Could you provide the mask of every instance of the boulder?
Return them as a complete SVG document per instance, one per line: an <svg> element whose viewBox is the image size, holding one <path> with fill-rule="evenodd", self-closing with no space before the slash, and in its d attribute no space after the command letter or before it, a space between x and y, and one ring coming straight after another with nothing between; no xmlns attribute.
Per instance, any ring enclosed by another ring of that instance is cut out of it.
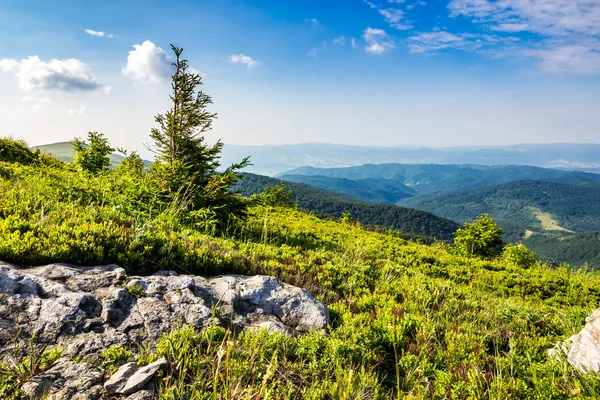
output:
<svg viewBox="0 0 600 400"><path fill-rule="evenodd" d="M185 323L199 330L214 323L235 331L265 329L271 332L300 333L326 328L330 322L327 308L313 297L308 291L284 283L273 277L229 275L205 278L200 276L180 275L172 271L163 271L151 276L126 276L124 270L114 265L91 267L75 267L61 264L25 269L0 263L0 359L9 354L17 331L25 338L35 337L38 342L45 345L61 345L65 357L93 357L106 348L116 345L131 347L142 345L152 348L163 334Z"/></svg>
<svg viewBox="0 0 600 400"><path fill-rule="evenodd" d="M600 373L600 308L594 311L591 315L586 318L586 323L582 330L577 334L572 336L563 343L555 348L550 350L550 355L556 357L559 351L565 355L569 363L583 373Z"/></svg>

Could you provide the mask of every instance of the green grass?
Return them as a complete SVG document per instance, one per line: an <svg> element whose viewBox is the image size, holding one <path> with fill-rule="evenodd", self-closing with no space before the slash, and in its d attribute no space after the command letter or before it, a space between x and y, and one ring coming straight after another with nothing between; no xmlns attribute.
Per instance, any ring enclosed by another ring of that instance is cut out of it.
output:
<svg viewBox="0 0 600 400"><path fill-rule="evenodd" d="M259 332L232 336L226 329L214 327L198 333L185 326L166 335L156 348L131 356L142 365L164 355L172 366L158 381L161 399L541 399L599 398L600 377L581 375L564 361L549 359L547 350L581 329L587 316L600 302L600 274L563 266L555 269L539 263L529 268L518 267L512 262L459 257L449 245L438 243L428 246L407 241L397 234L367 231L357 224L326 220L291 208L253 207L251 217L217 236L203 232L187 224L176 203L158 203L148 176L133 179L116 170L92 176L63 165L0 163L0 245L0 260L28 266L60 261L82 265L117 263L133 275L164 269L210 275L226 273L268 274L309 290L328 306L333 320L330 330L295 337ZM106 353L107 367L112 369L130 357L123 349ZM4 376L0 383L13 388Z"/></svg>

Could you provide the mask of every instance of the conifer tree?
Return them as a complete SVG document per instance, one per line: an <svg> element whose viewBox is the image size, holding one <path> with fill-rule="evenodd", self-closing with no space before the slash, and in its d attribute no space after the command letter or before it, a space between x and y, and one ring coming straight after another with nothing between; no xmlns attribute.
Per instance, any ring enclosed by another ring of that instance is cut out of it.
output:
<svg viewBox="0 0 600 400"><path fill-rule="evenodd" d="M73 164L81 168L82 170L94 173L109 169L110 165L110 160L109 156L115 149L111 147L102 133L94 132L88 132L88 137L86 141L76 137L73 142L73 149L75 153L73 160Z"/></svg>
<svg viewBox="0 0 600 400"><path fill-rule="evenodd" d="M218 173L220 154L224 144L219 140L213 146L206 143L204 134L212 129L212 122L218 115L206 109L213 103L211 97L199 89L202 85L202 76L190 70L188 61L181 57L183 49L170 45L177 59L173 64L175 71L171 80L171 109L164 114L159 114L154 118L159 127L151 129L151 137L154 142L154 147L150 149L158 155L156 161L151 168L153 173L160 181L168 196L186 199L186 204L190 204L192 213L205 219L209 216L212 221L222 225L232 218L246 216L246 204L240 196L230 191L230 187L240 179L237 171L250 164L248 158L228 168L222 173Z"/></svg>

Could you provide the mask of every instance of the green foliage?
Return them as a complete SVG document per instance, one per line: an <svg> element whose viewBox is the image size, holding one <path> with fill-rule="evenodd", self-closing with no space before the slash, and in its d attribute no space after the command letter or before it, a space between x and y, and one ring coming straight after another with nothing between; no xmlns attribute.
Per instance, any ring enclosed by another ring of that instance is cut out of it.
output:
<svg viewBox="0 0 600 400"><path fill-rule="evenodd" d="M220 154L224 145L219 141L211 146L205 143L204 134L211 129L216 114L208 111L207 107L212 103L212 98L198 89L202 84L201 75L189 71L188 61L181 58L183 49L171 45L177 60L173 64L175 71L172 77L172 108L164 114L156 115L155 120L159 127L151 129L151 137L154 142L154 150L158 156L156 161L151 167L152 174L164 191L164 196L170 198L174 196L178 198L180 207L192 212L188 215L199 225L210 231L217 229L224 229L238 219L247 216L247 202L235 193L229 190L239 179L238 171L250 164L247 157L238 164L234 164L221 173L217 172Z"/></svg>
<svg viewBox="0 0 600 400"><path fill-rule="evenodd" d="M129 152L124 149L117 149L124 157L120 164L118 168L122 173L130 175L134 177L139 177L145 173L145 163L142 159L137 152Z"/></svg>
<svg viewBox="0 0 600 400"><path fill-rule="evenodd" d="M288 189L284 182L279 183L279 184L265 188L261 193L252 195L251 199L258 204L275 207L294 207L293 196L292 191Z"/></svg>
<svg viewBox="0 0 600 400"><path fill-rule="evenodd" d="M531 251L522 243L516 244L509 244L504 247L502 254L502 260L514 266L525 268L530 268L534 266L536 262L537 257L535 253Z"/></svg>
<svg viewBox="0 0 600 400"><path fill-rule="evenodd" d="M351 224L354 225L358 224L358 221L354 218L351 216L350 212L346 211L345 211L340 219L340 222L347 224Z"/></svg>
<svg viewBox="0 0 600 400"><path fill-rule="evenodd" d="M503 244L502 237L502 229L498 227L494 220L488 214L484 214L472 223L465 223L462 229L456 230L454 243L456 247L463 255L470 256L477 256L489 258L497 256L501 253Z"/></svg>
<svg viewBox="0 0 600 400"><path fill-rule="evenodd" d="M348 212L364 226L372 228L385 230L389 228L400 231L403 235L420 237L425 239L432 238L450 241L459 225L453 221L448 220L423 211L383 204L372 204L364 203L345 195L313 187L305 184L292 182L285 182L286 187L292 190L292 199L300 209L311 211L319 215L331 217L337 219L341 218L344 213ZM234 187L245 196L249 196L260 193L271 187L279 185L283 181L273 178L253 174L243 173L243 179Z"/></svg>
<svg viewBox="0 0 600 400"><path fill-rule="evenodd" d="M145 292L143 288L140 283L134 282L129 284L124 285L124 288L134 297L139 299L145 296Z"/></svg>
<svg viewBox="0 0 600 400"><path fill-rule="evenodd" d="M129 351L124 348L120 346L113 346L106 349L99 354L100 364L101 368L105 369L111 374L117 371L120 366L126 363L130 360L132 355Z"/></svg>
<svg viewBox="0 0 600 400"><path fill-rule="evenodd" d="M246 399L250 398L313 399L407 398L420 399L538 399L599 398L600 376L582 376L566 362L549 359L546 351L578 331L600 300L600 272L575 270L567 266L552 269L545 264L465 257L448 250L450 246L439 242L429 246L407 241L394 232L365 230L359 225L324 219L292 208L255 205L247 219L222 235L212 235L190 223L189 211L174 199L166 200L149 172L135 178L118 168L98 174L84 174L65 164L24 164L0 162L5 174L0 175L0 260L25 265L64 262L79 265L119 264L132 276L171 268L183 273L218 275L226 273L271 275L309 291L328 306L333 321L328 331L292 336L262 332L232 334L226 327L209 327L200 333L186 326L164 337L154 349L145 349L136 358L141 365L162 356L173 362L158 382L162 399ZM9 399L28 375L0 373L0 397ZM28 357L26 371L39 371L50 364L37 361L41 350L24 346L21 351ZM109 360L120 360L110 368L125 360L124 350L111 350Z"/></svg>
<svg viewBox="0 0 600 400"><path fill-rule="evenodd" d="M20 399L24 394L21 389L21 386L32 377L50 368L62 355L62 349L59 347L50 347L37 344L34 337L30 337L25 340L20 339L21 328L17 327L18 334L14 337L14 342L11 347L13 352L8 361L0 361L0 398L5 399Z"/></svg>
<svg viewBox="0 0 600 400"><path fill-rule="evenodd" d="M88 132L87 140L83 140L79 138L75 138L73 144L73 149L75 153L73 160L73 164L77 166L84 171L95 173L106 170L110 167L110 160L109 156L115 149L110 146L107 140L102 133L94 132Z"/></svg>

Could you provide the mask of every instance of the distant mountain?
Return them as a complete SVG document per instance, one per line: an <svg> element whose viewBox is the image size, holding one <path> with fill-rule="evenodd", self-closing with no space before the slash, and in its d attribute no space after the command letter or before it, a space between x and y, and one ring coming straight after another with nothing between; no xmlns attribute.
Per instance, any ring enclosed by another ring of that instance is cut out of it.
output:
<svg viewBox="0 0 600 400"><path fill-rule="evenodd" d="M38 149L49 153L53 155L57 158L65 162L71 162L75 153L72 147L73 142L59 142L51 144L35 146L33 147ZM113 167L120 165L124 157L119 154L114 153L110 155L110 162ZM150 161L144 160L147 167L152 163Z"/></svg>
<svg viewBox="0 0 600 400"><path fill-rule="evenodd" d="M294 200L298 203L299 208L320 214L338 218L342 216L344 212L348 212L363 225L384 227L396 229L410 236L414 236L434 238L441 240L453 240L453 234L459 226L456 222L423 211L392 205L369 204L345 195L307 185L302 183L285 182L286 186L292 191ZM265 188L277 185L283 181L265 176L245 173L242 180L234 189L239 191L246 196L262 192Z"/></svg>
<svg viewBox="0 0 600 400"><path fill-rule="evenodd" d="M377 204L394 204L400 200L418 194L415 190L403 184L393 180L369 178L365 179L353 180L342 178L335 178L323 176L291 175L283 175L279 179L292 182L306 183L312 186L333 191L351 196L357 199L367 202Z"/></svg>
<svg viewBox="0 0 600 400"><path fill-rule="evenodd" d="M528 180L549 181L576 184L600 182L600 174L550 169L528 166L517 166L513 165L501 166L458 165L414 164L368 164L359 166L340 168L325 168L301 167L285 173L284 175L322 176L354 180L375 179L391 180L407 186L413 189L419 194L429 194L449 192L485 187L518 180Z"/></svg>
<svg viewBox="0 0 600 400"><path fill-rule="evenodd" d="M246 156L251 156L252 165L247 171L269 175L276 175L303 166L324 167L328 168L353 166L365 164L399 163L406 164L458 164L499 165L528 165L549 168L596 172L600 172L600 144L528 144L505 146L458 147L442 148L354 146L320 143L275 146L271 145L240 145L226 144L222 154L222 165L228 165L238 161Z"/></svg>

